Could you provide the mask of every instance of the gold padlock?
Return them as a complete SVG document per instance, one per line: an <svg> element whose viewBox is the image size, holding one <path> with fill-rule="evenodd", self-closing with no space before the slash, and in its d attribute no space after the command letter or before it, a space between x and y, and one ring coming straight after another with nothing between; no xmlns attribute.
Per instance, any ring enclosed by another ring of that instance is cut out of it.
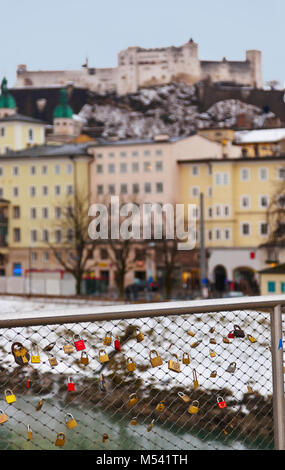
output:
<svg viewBox="0 0 285 470"><path fill-rule="evenodd" d="M147 428L147 432L150 432L152 429L154 425L154 419L153 419L150 424L149 424Z"/></svg>
<svg viewBox="0 0 285 470"><path fill-rule="evenodd" d="M168 363L168 368L173 371L178 372L176 373L180 372L180 366L179 359L177 354L174 354L174 356L175 356L177 360L176 361L172 360L169 360Z"/></svg>
<svg viewBox="0 0 285 470"><path fill-rule="evenodd" d="M134 418L131 419L130 424L134 426L137 424L137 420L135 416Z"/></svg>
<svg viewBox="0 0 285 470"><path fill-rule="evenodd" d="M72 354L74 352L74 348L73 344L69 343L67 344L65 344L63 348L64 352L64 353L68 354Z"/></svg>
<svg viewBox="0 0 285 470"><path fill-rule="evenodd" d="M84 365L88 365L89 363L89 359L87 354L86 351L83 351L81 352L80 363Z"/></svg>
<svg viewBox="0 0 285 470"><path fill-rule="evenodd" d="M223 337L223 342L227 344L230 344L231 343L227 337Z"/></svg>
<svg viewBox="0 0 285 470"><path fill-rule="evenodd" d="M131 407L137 404L138 400L137 394L135 393L134 393L130 395L129 398L128 406Z"/></svg>
<svg viewBox="0 0 285 470"><path fill-rule="evenodd" d="M199 340L195 342L190 345L191 348L195 348L203 341Z"/></svg>
<svg viewBox="0 0 285 470"><path fill-rule="evenodd" d="M216 357L216 353L214 351L210 351L210 357Z"/></svg>
<svg viewBox="0 0 285 470"><path fill-rule="evenodd" d="M106 433L104 433L102 437L102 442L104 443L109 439L109 435Z"/></svg>
<svg viewBox="0 0 285 470"><path fill-rule="evenodd" d="M71 413L67 413L65 416L65 423L68 429L70 429L70 430L76 427L77 426L77 422L76 421Z"/></svg>
<svg viewBox="0 0 285 470"><path fill-rule="evenodd" d="M49 358L49 362L52 367L55 366L57 366L58 365L58 361L57 361L56 357L52 356L50 357Z"/></svg>
<svg viewBox="0 0 285 470"><path fill-rule="evenodd" d="M32 440L33 436L33 433L31 428L30 425L27 425L27 438L28 440Z"/></svg>
<svg viewBox="0 0 285 470"><path fill-rule="evenodd" d="M111 332L108 332L104 339L104 345L107 346L111 345L112 341L112 336Z"/></svg>
<svg viewBox="0 0 285 470"><path fill-rule="evenodd" d="M198 385L197 373L195 369L193 369L193 388L197 388L199 384Z"/></svg>
<svg viewBox="0 0 285 470"><path fill-rule="evenodd" d="M8 417L7 416L3 410L0 410L0 424L2 424L8 421Z"/></svg>
<svg viewBox="0 0 285 470"><path fill-rule="evenodd" d="M210 344L216 344L216 342L215 338L210 338L210 342L209 340Z"/></svg>
<svg viewBox="0 0 285 470"><path fill-rule="evenodd" d="M37 403L36 407L36 411L38 411L42 408L44 401L45 400L41 398L39 402Z"/></svg>
<svg viewBox="0 0 285 470"><path fill-rule="evenodd" d="M39 363L41 362L39 352L39 348L37 344L33 344L31 348L31 363Z"/></svg>
<svg viewBox="0 0 285 470"><path fill-rule="evenodd" d="M214 333L215 329L215 327L211 327L209 330L209 331L211 334Z"/></svg>
<svg viewBox="0 0 285 470"><path fill-rule="evenodd" d="M104 349L100 349L98 353L98 357L100 362L103 363L107 362L109 361L109 357L105 350Z"/></svg>
<svg viewBox="0 0 285 470"><path fill-rule="evenodd" d="M192 337L196 336L195 335L195 333L190 330L186 332L188 333L187 334Z"/></svg>
<svg viewBox="0 0 285 470"><path fill-rule="evenodd" d="M190 358L189 353L185 352L184 351L182 358L182 363L188 365L190 364Z"/></svg>
<svg viewBox="0 0 285 470"><path fill-rule="evenodd" d="M163 400L159 402L156 407L156 411L161 412L163 412L165 408L165 401Z"/></svg>
<svg viewBox="0 0 285 470"><path fill-rule="evenodd" d="M64 446L65 444L65 434L62 432L61 432L57 434L57 437L55 443L56 446Z"/></svg>
<svg viewBox="0 0 285 470"><path fill-rule="evenodd" d="M152 366L153 367L157 367L162 365L163 363L161 358L158 354L156 350L153 350L149 352L150 361ZM152 353L154 353L157 355L154 357L152 357Z"/></svg>
<svg viewBox="0 0 285 470"><path fill-rule="evenodd" d="M136 336L137 342L140 342L144 340L144 336L143 333L138 330L138 327L136 331L137 332Z"/></svg>
<svg viewBox="0 0 285 470"><path fill-rule="evenodd" d="M4 391L6 401L8 404L12 404L12 403L16 402L16 397L13 393L12 390L8 389Z"/></svg>
<svg viewBox="0 0 285 470"><path fill-rule="evenodd" d="M188 409L188 413L193 414L194 414L198 413L199 409L199 402L198 400L194 400L191 404Z"/></svg>
<svg viewBox="0 0 285 470"><path fill-rule="evenodd" d="M188 403L190 401L190 397L182 392L178 392L178 396L186 403Z"/></svg>
<svg viewBox="0 0 285 470"><path fill-rule="evenodd" d="M127 360L127 366L126 364L127 370L130 372L134 372L132 371L136 370L136 366L131 357L128 357Z"/></svg>
<svg viewBox="0 0 285 470"><path fill-rule="evenodd" d="M217 371L212 371L210 375L211 378L215 378L217 375Z"/></svg>
<svg viewBox="0 0 285 470"><path fill-rule="evenodd" d="M254 343L258 341L253 337L253 336L248 334L247 337L251 343Z"/></svg>

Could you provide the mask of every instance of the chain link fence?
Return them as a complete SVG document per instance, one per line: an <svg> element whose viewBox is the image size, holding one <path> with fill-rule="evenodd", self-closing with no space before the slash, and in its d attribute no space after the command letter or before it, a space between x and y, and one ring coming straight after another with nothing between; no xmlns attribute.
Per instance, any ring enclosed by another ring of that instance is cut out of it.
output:
<svg viewBox="0 0 285 470"><path fill-rule="evenodd" d="M0 450L81 449L143 450L194 449L274 449L272 370L270 312L252 309L163 316L146 316L134 318L108 319L108 315L99 321L57 321L57 311L52 322L24 326L0 327Z"/></svg>

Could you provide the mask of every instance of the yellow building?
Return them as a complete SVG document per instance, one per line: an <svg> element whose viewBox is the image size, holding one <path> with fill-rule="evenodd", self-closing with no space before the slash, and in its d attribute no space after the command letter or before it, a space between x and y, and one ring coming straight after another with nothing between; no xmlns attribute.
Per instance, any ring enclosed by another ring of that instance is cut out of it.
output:
<svg viewBox="0 0 285 470"><path fill-rule="evenodd" d="M10 93L8 92L6 79L4 78L1 84L0 107L0 155L11 150L20 150L31 146L44 144L45 140L45 129L46 123L34 118L22 115L17 112L16 102Z"/></svg>
<svg viewBox="0 0 285 470"><path fill-rule="evenodd" d="M215 159L201 160L197 158L186 161L177 161L180 168L180 201L186 204L196 204L198 212L198 242L199 240L199 228L200 194L203 193L204 197L205 243L210 253L210 257L208 261L210 280L215 281L218 273L225 279L238 282L245 280L250 281L257 280L256 272L264 267L267 260L266 250L259 250L260 246L267 242L269 230L266 217L266 213L271 197L276 190L276 184L285 179L285 159L281 157L265 157L250 159L241 157L219 160Z"/></svg>
<svg viewBox="0 0 285 470"><path fill-rule="evenodd" d="M285 128L271 128L269 129L262 129L239 131L236 132L234 142L241 147L242 155L248 157L261 157L276 156L281 154L284 146L285 136Z"/></svg>
<svg viewBox="0 0 285 470"><path fill-rule="evenodd" d="M265 295L284 294L285 292L285 264L281 264L276 266L265 269L259 271L260 279L260 285L261 295Z"/></svg>

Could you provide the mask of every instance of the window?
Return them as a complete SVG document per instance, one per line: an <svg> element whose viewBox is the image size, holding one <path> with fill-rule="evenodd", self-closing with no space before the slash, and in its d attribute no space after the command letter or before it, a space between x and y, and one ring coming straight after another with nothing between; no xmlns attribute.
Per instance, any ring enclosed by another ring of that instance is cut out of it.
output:
<svg viewBox="0 0 285 470"><path fill-rule="evenodd" d="M241 198L240 205L241 209L245 209L250 207L250 196L241 196Z"/></svg>
<svg viewBox="0 0 285 470"><path fill-rule="evenodd" d="M241 181L249 181L250 179L250 169L248 168L242 168L240 171L240 177Z"/></svg>
<svg viewBox="0 0 285 470"><path fill-rule="evenodd" d="M48 171L48 169L47 165L43 165L41 168L41 171L42 175L47 175Z"/></svg>
<svg viewBox="0 0 285 470"><path fill-rule="evenodd" d="M230 215L230 207L229 205L225 205L224 208L224 216L227 217Z"/></svg>
<svg viewBox="0 0 285 470"><path fill-rule="evenodd" d="M156 182L156 193L162 193L163 191L163 184L162 182L158 182L157 184Z"/></svg>
<svg viewBox="0 0 285 470"><path fill-rule="evenodd" d="M111 195L115 195L115 186L114 184L110 184L109 186L108 184L108 193Z"/></svg>
<svg viewBox="0 0 285 470"><path fill-rule="evenodd" d="M212 230L208 230L207 235L209 241L213 240L212 239Z"/></svg>
<svg viewBox="0 0 285 470"><path fill-rule="evenodd" d="M33 141L34 137L34 132L32 128L29 128L28 131L28 139L29 141Z"/></svg>
<svg viewBox="0 0 285 470"><path fill-rule="evenodd" d="M285 293L285 282L280 282L280 289L281 293Z"/></svg>
<svg viewBox="0 0 285 470"><path fill-rule="evenodd" d="M285 169L284 167L282 168L278 168L277 171L277 176L279 180L284 180L285 178Z"/></svg>
<svg viewBox="0 0 285 470"><path fill-rule="evenodd" d="M43 258L42 256L43 260L43 263L48 263L49 261L49 253L47 252L43 252Z"/></svg>
<svg viewBox="0 0 285 470"><path fill-rule="evenodd" d="M227 228L224 230L224 234L225 240L230 240L231 236L231 230Z"/></svg>
<svg viewBox="0 0 285 470"><path fill-rule="evenodd" d="M18 197L19 195L19 191L18 187L14 187L12 191L14 197Z"/></svg>
<svg viewBox="0 0 285 470"><path fill-rule="evenodd" d="M222 216L221 215L221 206L219 205L215 205L215 215L218 217Z"/></svg>
<svg viewBox="0 0 285 470"><path fill-rule="evenodd" d="M21 263L13 263L13 276L22 276L22 267Z"/></svg>
<svg viewBox="0 0 285 470"><path fill-rule="evenodd" d="M126 157L127 155L125 151L121 151L123 152L120 152L120 156L122 157Z"/></svg>
<svg viewBox="0 0 285 470"><path fill-rule="evenodd" d="M61 217L61 207L55 207L55 218L58 219Z"/></svg>
<svg viewBox="0 0 285 470"><path fill-rule="evenodd" d="M259 204L260 208L267 208L269 203L269 199L267 195L260 195L259 198Z"/></svg>
<svg viewBox="0 0 285 470"><path fill-rule="evenodd" d="M36 175L36 168L34 165L30 167L30 174L32 175Z"/></svg>
<svg viewBox="0 0 285 470"><path fill-rule="evenodd" d="M54 194L56 195L60 195L61 191L61 189L60 185L55 185L54 188Z"/></svg>
<svg viewBox="0 0 285 470"><path fill-rule="evenodd" d="M144 153L145 156L149 156L151 154L150 150L145 150Z"/></svg>
<svg viewBox="0 0 285 470"><path fill-rule="evenodd" d="M31 208L30 209L30 218L32 219L36 219L37 215L37 209L33 207Z"/></svg>
<svg viewBox="0 0 285 470"><path fill-rule="evenodd" d="M139 193L139 185L138 183L134 183L132 186L132 190L133 194L135 194Z"/></svg>
<svg viewBox="0 0 285 470"><path fill-rule="evenodd" d="M96 171L98 174L102 174L103 172L103 165L99 164L97 164L96 167Z"/></svg>
<svg viewBox="0 0 285 470"><path fill-rule="evenodd" d="M67 242L71 243L73 240L73 230L71 229L67 229L66 236Z"/></svg>
<svg viewBox="0 0 285 470"><path fill-rule="evenodd" d="M208 197L212 197L212 187L208 187L207 190L207 195Z"/></svg>
<svg viewBox="0 0 285 470"><path fill-rule="evenodd" d="M38 256L37 252L32 251L31 254L31 261L33 262L37 262L38 258Z"/></svg>
<svg viewBox="0 0 285 470"><path fill-rule="evenodd" d="M155 154L158 155L162 155L162 149L156 149Z"/></svg>
<svg viewBox="0 0 285 470"><path fill-rule="evenodd" d="M139 155L138 151L133 151L132 154L132 156L137 157Z"/></svg>
<svg viewBox="0 0 285 470"><path fill-rule="evenodd" d="M43 207L42 210L42 218L47 219L48 217L48 209L47 207Z"/></svg>
<svg viewBox="0 0 285 470"><path fill-rule="evenodd" d="M259 179L262 180L267 180L268 178L268 169L266 168L259 168L258 172L259 174Z"/></svg>
<svg viewBox="0 0 285 470"><path fill-rule="evenodd" d="M147 193L151 193L151 183L147 182L145 183L144 184L144 192Z"/></svg>
<svg viewBox="0 0 285 470"><path fill-rule="evenodd" d="M31 197L35 197L36 193L36 187L35 186L31 186L30 189L30 195Z"/></svg>
<svg viewBox="0 0 285 470"><path fill-rule="evenodd" d="M100 159L103 158L103 154L102 153L98 153L97 155L96 153L96 158Z"/></svg>
<svg viewBox="0 0 285 470"><path fill-rule="evenodd" d="M113 152L109 152L111 153L108 153L108 157L110 158L114 158L115 154Z"/></svg>
<svg viewBox="0 0 285 470"><path fill-rule="evenodd" d="M215 185L228 185L229 183L229 173L225 172L222 173L218 172L220 173L215 173L214 178Z"/></svg>
<svg viewBox="0 0 285 470"><path fill-rule="evenodd" d="M48 194L48 185L47 187L46 185L42 187L42 194L43 196L47 196Z"/></svg>
<svg viewBox="0 0 285 470"><path fill-rule="evenodd" d="M14 206L13 209L13 218L17 219L20 218L20 206Z"/></svg>
<svg viewBox="0 0 285 470"><path fill-rule="evenodd" d="M221 233L220 229L216 228L218 229L215 229L215 238L216 240L220 240L221 238Z"/></svg>
<svg viewBox="0 0 285 470"><path fill-rule="evenodd" d="M42 241L46 243L50 242L49 241L49 231L47 229L43 229L42 234Z"/></svg>
<svg viewBox="0 0 285 470"><path fill-rule="evenodd" d="M108 259L108 250L105 248L101 248L100 251L100 258L101 260L105 260Z"/></svg>
<svg viewBox="0 0 285 470"><path fill-rule="evenodd" d="M120 172L122 173L126 173L127 171L127 164L125 163L120 163Z"/></svg>
<svg viewBox="0 0 285 470"><path fill-rule="evenodd" d="M121 184L120 187L120 193L123 194L127 194L127 184Z"/></svg>
<svg viewBox="0 0 285 470"><path fill-rule="evenodd" d="M199 187L195 186L194 186L190 188L190 196L193 197L198 197L200 193L200 191Z"/></svg>
<svg viewBox="0 0 285 470"><path fill-rule="evenodd" d="M3 176L4 172L3 167L0 167L0 176Z"/></svg>
<svg viewBox="0 0 285 470"><path fill-rule="evenodd" d="M68 174L72 174L73 172L73 165L70 163L69 162L66 166L66 173Z"/></svg>
<svg viewBox="0 0 285 470"><path fill-rule="evenodd" d="M30 231L30 236L32 244L33 242L37 242L37 230L34 229Z"/></svg>
<svg viewBox="0 0 285 470"><path fill-rule="evenodd" d="M67 185L66 190L66 194L68 195L72 195L73 193L73 185L71 184L69 185Z"/></svg>
<svg viewBox="0 0 285 470"><path fill-rule="evenodd" d="M242 235L246 235L244 236L250 235L250 224L248 223L242 223L241 226L241 231Z"/></svg>
<svg viewBox="0 0 285 470"><path fill-rule="evenodd" d="M148 161L146 162L144 162L144 171L146 172L150 172L152 169L151 163Z"/></svg>
<svg viewBox="0 0 285 470"><path fill-rule="evenodd" d="M20 242L21 238L21 233L20 228L14 228L13 231L13 241L16 242Z"/></svg>
<svg viewBox="0 0 285 470"><path fill-rule="evenodd" d="M212 209L212 207L208 207L207 210L208 218L211 218L212 216L212 212L213 214Z"/></svg>
<svg viewBox="0 0 285 470"><path fill-rule="evenodd" d="M133 162L132 165L132 171L135 173L139 171L139 163L137 162Z"/></svg>
<svg viewBox="0 0 285 470"><path fill-rule="evenodd" d="M103 193L103 185L97 185L97 195L102 195Z"/></svg>
<svg viewBox="0 0 285 470"><path fill-rule="evenodd" d="M115 165L113 163L109 163L111 164L108 164L108 173L115 173Z"/></svg>
<svg viewBox="0 0 285 470"><path fill-rule="evenodd" d="M54 238L56 243L60 243L61 241L62 235L61 230L57 229L58 230L55 230L54 234Z"/></svg>
<svg viewBox="0 0 285 470"><path fill-rule="evenodd" d="M163 171L163 161L157 161L155 165L156 165L156 171Z"/></svg>
<svg viewBox="0 0 285 470"><path fill-rule="evenodd" d="M264 222L261 222L259 227L259 231L261 236L267 236L268 234L268 223Z"/></svg>
<svg viewBox="0 0 285 470"><path fill-rule="evenodd" d="M55 165L54 166L54 173L56 174L60 174L60 166L61 165L57 164Z"/></svg>
<svg viewBox="0 0 285 470"><path fill-rule="evenodd" d="M12 175L14 176L18 176L19 174L19 168L16 166L15 165L12 169Z"/></svg>
<svg viewBox="0 0 285 470"><path fill-rule="evenodd" d="M67 206L66 209L66 214L68 218L71 218L73 215L73 207L71 206Z"/></svg>
<svg viewBox="0 0 285 470"><path fill-rule="evenodd" d="M0 135L1 137L5 137L5 127L1 127L0 130Z"/></svg>
<svg viewBox="0 0 285 470"><path fill-rule="evenodd" d="M0 186L0 197L3 197L4 193L3 187L2 189Z"/></svg>
<svg viewBox="0 0 285 470"><path fill-rule="evenodd" d="M269 293L275 293L276 289L276 283L273 281L268 281L267 285L267 289Z"/></svg>
<svg viewBox="0 0 285 470"><path fill-rule="evenodd" d="M195 165L193 166L191 166L191 175L194 176L199 176L200 172L200 170L199 166Z"/></svg>

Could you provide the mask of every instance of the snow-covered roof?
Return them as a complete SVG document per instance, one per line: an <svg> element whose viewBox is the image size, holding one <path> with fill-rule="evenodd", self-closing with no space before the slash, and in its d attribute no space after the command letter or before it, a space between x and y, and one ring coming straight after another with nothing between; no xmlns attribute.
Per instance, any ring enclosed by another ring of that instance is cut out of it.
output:
<svg viewBox="0 0 285 470"><path fill-rule="evenodd" d="M235 143L258 143L273 142L277 142L285 138L285 128L273 128L271 129L264 129L240 131L235 131Z"/></svg>

